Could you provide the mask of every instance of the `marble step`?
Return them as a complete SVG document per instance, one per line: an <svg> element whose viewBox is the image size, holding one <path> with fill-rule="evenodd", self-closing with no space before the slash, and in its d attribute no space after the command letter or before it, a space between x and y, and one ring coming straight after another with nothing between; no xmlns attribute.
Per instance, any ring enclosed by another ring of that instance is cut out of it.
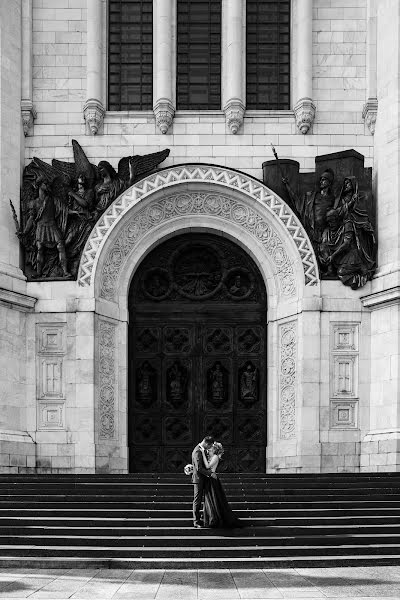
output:
<svg viewBox="0 0 400 600"><path fill-rule="evenodd" d="M255 536L251 534L251 528L245 528L240 535L232 536L228 530L223 536L220 529L219 535L201 535L201 548L252 548L284 546L301 546L305 548L311 546L331 547L339 545L343 547L352 546L378 545L382 546L395 545L400 548L400 533L364 533L347 533L342 536L332 532L329 534L272 536L267 534ZM11 546L58 547L63 547L67 544L72 547L85 547L89 549L106 546L110 548L156 548L161 547L171 549L192 549L199 546L199 536L195 535L182 537L178 535L172 535L163 537L151 535L123 536L106 536L94 535L87 538L67 535L67 531L64 535L59 536L46 534L42 535L34 535L12 536L0 535L0 547Z"/></svg>
<svg viewBox="0 0 400 600"><path fill-rule="evenodd" d="M44 526L37 525L23 526L15 525L1 527L1 535L13 537L24 536L39 536L43 535L58 536L94 537L99 536L107 538L130 536L131 537L149 537L158 539L178 536L181 539L187 537L193 537L193 525L169 527L136 527L132 526L116 527L112 525L108 527L98 526L87 527L83 526L76 526L60 527L48 525ZM372 525L363 523L363 524L342 525L332 524L295 526L291 525L279 525L257 526L248 524L244 530L224 531L224 538L232 538L241 537L244 533L249 536L258 538L264 536L277 537L282 536L329 535L344 535L349 536L355 534L365 535L374 534L390 535L394 534L400 536L400 524L386 523ZM195 531L195 537L220 537L220 530L208 529L201 529Z"/></svg>
<svg viewBox="0 0 400 600"><path fill-rule="evenodd" d="M55 525L67 528L71 526L102 527L106 524L111 527L131 526L151 528L167 527L171 528L188 527L192 526L192 519L179 517L166 519L157 517L147 518L118 518L106 517L98 518L76 517L66 520L64 516L55 517L51 514L44 517L21 516L17 514L13 518L0 516L0 527L24 524L28 525L45 526L51 523ZM318 525L322 526L329 525L362 525L366 523L377 525L390 523L399 524L399 515L386 515L378 517L374 515L352 516L315 516L311 513L310 515L294 517L290 516L282 517L271 516L270 518L256 517L243 517L245 524L257 527L274 525L279 526Z"/></svg>
<svg viewBox="0 0 400 600"><path fill-rule="evenodd" d="M82 495L78 498L69 496L50 497L38 496L26 497L12 496L0 497L0 510L11 508L59 508L74 509L78 508L115 509L142 509L148 506L152 509L169 510L185 508L191 510L193 495L186 497L176 497L144 496L139 499L134 496L128 496L109 499L103 496L86 498ZM322 509L329 508L373 508L400 507L400 496L386 495L377 495L362 497L350 497L340 500L335 497L328 497L310 496L298 498L274 497L267 495L262 495L254 497L245 494L241 495L228 494L229 502L239 508L266 508L271 509L294 508Z"/></svg>
<svg viewBox="0 0 400 600"><path fill-rule="evenodd" d="M85 493L89 491L93 493L105 493L118 491L122 493L133 490L161 489L166 490L181 490L190 489L192 482L187 478L174 481L165 480L153 481L139 481L135 480L123 482L80 482L73 482L69 483L64 481L52 482L26 482L18 477L18 481L13 483L8 481L0 484L0 493L14 493L18 490L21 494L25 490L32 492L46 491L50 493L56 493L62 490L66 492ZM400 479L389 479L350 481L339 480L333 481L321 481L317 479L313 481L276 481L268 479L256 480L229 480L220 476L223 486L232 489L285 490L303 491L308 490L323 490L328 492L336 490L393 489L400 490Z"/></svg>
<svg viewBox="0 0 400 600"><path fill-rule="evenodd" d="M35 508L21 508L15 505L13 507L4 509L0 507L0 518L17 518L21 517L30 518L75 518L98 519L110 517L128 519L186 519L191 519L192 513L191 508L184 506L173 509L154 509L149 505L139 508L97 508L89 506L75 509L64 506L48 508L39 507ZM390 507L366 508L358 506L357 508L316 508L312 507L299 509L284 506L280 508L241 508L235 511L238 517L274 519L281 518L309 518L328 517L332 518L377 517L397 517L400 521L400 507Z"/></svg>
<svg viewBox="0 0 400 600"><path fill-rule="evenodd" d="M360 556L365 555L377 555L381 554L395 556L400 559L400 544L379 544L357 545L353 544L343 545L321 545L317 543L308 545L292 545L270 544L266 546L243 546L237 545L221 547L210 547L206 549L207 558L241 558L245 560L257 557L273 557L312 556L318 554L322 554L326 557L334 555L350 556L354 553ZM163 558L181 557L182 559L199 558L205 555L205 546L178 547L174 545L168 547L162 546L144 547L139 545L124 548L111 546L106 544L94 547L69 545L67 539L65 545L57 547L57 557L68 557L84 558L88 557L107 558ZM18 545L0 545L0 556L41 557L53 557L55 553L55 548L44 544L35 546L24 544Z"/></svg>
<svg viewBox="0 0 400 600"><path fill-rule="evenodd" d="M132 559L106 558L101 559L89 557L82 558L68 557L21 557L3 555L0 559L0 567L10 569L21 568L22 563L24 568L41 569L142 569L146 570L159 569L243 569L243 558L232 557L221 559L202 557L185 559L173 557L166 558L136 558ZM392 555L374 555L331 556L327 557L317 554L306 558L293 556L289 558L279 557L256 557L246 560L245 567L249 569L270 569L319 567L356 567L384 565L400 565L400 560Z"/></svg>
<svg viewBox="0 0 400 600"><path fill-rule="evenodd" d="M48 490L42 488L34 489L21 487L17 488L0 489L0 499L12 496L17 498L30 497L40 497L55 498L59 497L78 498L108 498L112 499L132 497L155 496L162 498L167 497L181 497L191 499L193 494L193 485L176 487L153 487L127 488L121 489L114 487L107 490L100 490L92 489L88 490L76 489L70 490L66 489ZM231 496L248 497L270 497L307 498L311 495L323 498L337 496L353 496L359 498L366 496L380 496L384 494L394 496L400 496L400 487L392 487L370 488L365 486L361 488L336 488L332 489L308 488L294 489L262 487L248 487L230 486L223 483L224 490Z"/></svg>

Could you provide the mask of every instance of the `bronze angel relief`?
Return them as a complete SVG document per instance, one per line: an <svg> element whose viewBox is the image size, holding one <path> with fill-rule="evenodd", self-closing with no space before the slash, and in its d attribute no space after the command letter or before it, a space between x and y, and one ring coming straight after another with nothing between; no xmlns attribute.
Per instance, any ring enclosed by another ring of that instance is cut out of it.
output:
<svg viewBox="0 0 400 600"><path fill-rule="evenodd" d="M13 206L11 205L18 236L25 251L25 273L28 279L54 280L76 278L80 259L86 241L96 222L117 197L129 187L153 171L169 154L169 149L143 156L124 157L118 163L118 173L108 161L102 161L96 166L89 161L77 140L72 140L74 162L64 162L53 158L51 166L38 158L34 158L24 171L21 198L21 218L19 223Z"/></svg>

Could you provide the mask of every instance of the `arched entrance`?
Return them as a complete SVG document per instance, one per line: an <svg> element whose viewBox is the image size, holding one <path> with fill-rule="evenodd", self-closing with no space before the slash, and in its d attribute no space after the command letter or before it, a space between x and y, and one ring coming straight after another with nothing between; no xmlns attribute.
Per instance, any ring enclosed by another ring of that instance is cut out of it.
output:
<svg viewBox="0 0 400 600"><path fill-rule="evenodd" d="M192 448L206 434L213 434L227 449L221 469L234 472L249 471L265 472L266 419L266 291L262 277L256 265L244 250L226 238L208 233L191 233L175 236L160 244L147 255L135 273L129 292L128 415L128 436L130 472L178 471L189 461Z"/></svg>

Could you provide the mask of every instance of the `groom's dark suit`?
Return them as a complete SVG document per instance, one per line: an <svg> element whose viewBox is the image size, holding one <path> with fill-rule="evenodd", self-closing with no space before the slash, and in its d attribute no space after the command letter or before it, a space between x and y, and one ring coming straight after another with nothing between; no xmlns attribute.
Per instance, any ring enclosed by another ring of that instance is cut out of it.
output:
<svg viewBox="0 0 400 600"><path fill-rule="evenodd" d="M194 524L200 524L200 511L202 499L206 482L211 473L211 469L206 469L204 465L202 453L198 444L194 449L192 453L192 461L193 467L192 482L194 485L193 514L193 520Z"/></svg>

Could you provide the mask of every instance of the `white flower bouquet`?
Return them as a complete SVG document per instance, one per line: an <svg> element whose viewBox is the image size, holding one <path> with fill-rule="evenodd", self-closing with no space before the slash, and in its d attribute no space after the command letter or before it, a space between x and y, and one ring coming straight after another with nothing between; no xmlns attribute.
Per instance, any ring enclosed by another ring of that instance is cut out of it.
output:
<svg viewBox="0 0 400 600"><path fill-rule="evenodd" d="M187 464L184 468L184 473L187 475L191 475L193 472L193 465L191 464Z"/></svg>

